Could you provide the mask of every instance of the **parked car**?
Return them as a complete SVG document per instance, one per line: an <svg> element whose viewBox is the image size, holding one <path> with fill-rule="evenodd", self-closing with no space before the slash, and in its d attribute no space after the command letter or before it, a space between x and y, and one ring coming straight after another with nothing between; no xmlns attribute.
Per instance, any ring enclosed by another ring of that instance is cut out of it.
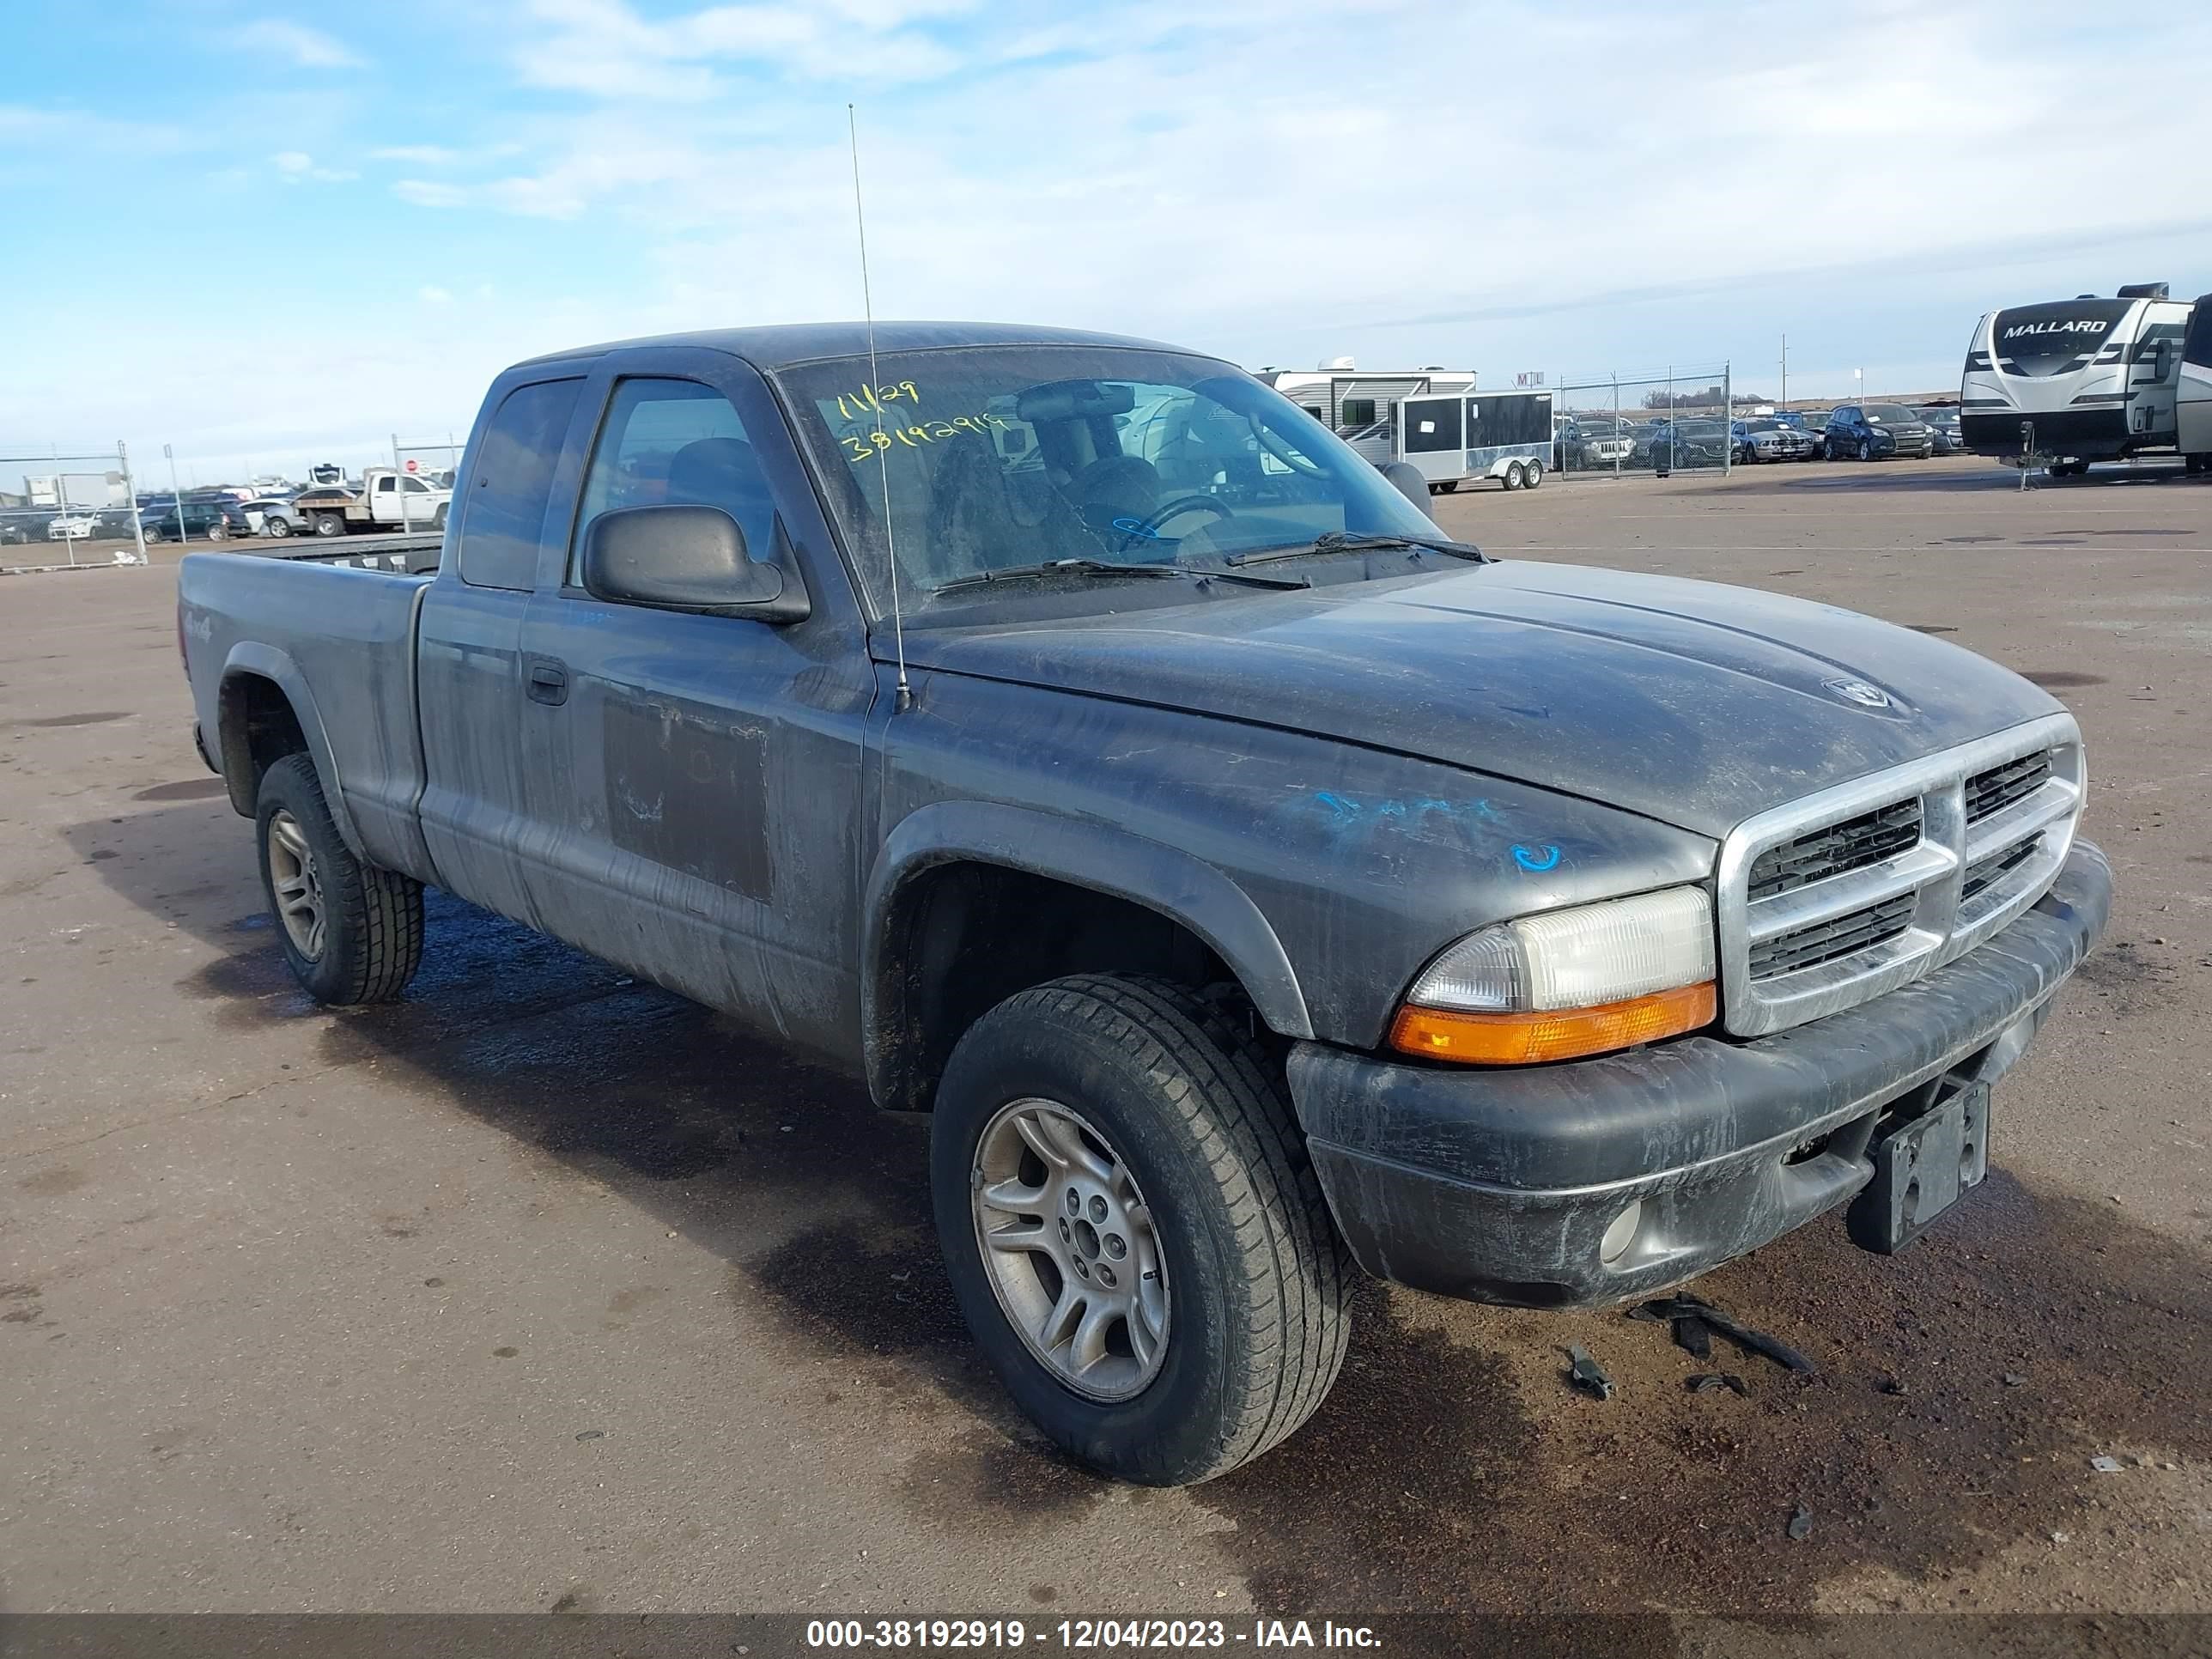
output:
<svg viewBox="0 0 2212 1659"><path fill-rule="evenodd" d="M1632 462L1634 445L1631 428L1622 421L1608 416L1575 416L1576 442L1569 452L1570 465L1581 469L1607 470Z"/></svg>
<svg viewBox="0 0 2212 1659"><path fill-rule="evenodd" d="M1129 1481L1171 1486L1219 1475L1292 1434L1327 1395L1352 1334L1353 1265L1425 1291L1531 1308L1608 1307L1660 1292L1848 1204L1850 1237L1884 1254L1904 1247L1984 1179L1992 1096L2107 921L2110 866L2075 831L2087 785L2080 729L2048 691L1948 640L1772 592L1485 555L1438 531L1415 468L1376 469L1276 392L1231 364L1149 343L1046 329L934 324L755 328L636 341L529 361L497 377L471 437L460 521L432 577L203 554L181 562L178 618L201 750L252 830L275 947L307 993L331 1005L398 999L425 951L424 884L525 921L860 1078L882 1106L929 1113L927 1176L951 1296L1016 1404L1070 1455ZM1202 487L1160 486L1169 443ZM1115 427L1133 404L1188 417ZM876 445L890 402L906 441Z"/></svg>
<svg viewBox="0 0 2212 1659"><path fill-rule="evenodd" d="M9 511L0 514L0 544L25 545L45 538L53 515L52 509L32 508Z"/></svg>
<svg viewBox="0 0 2212 1659"><path fill-rule="evenodd" d="M1828 454L1834 459L1855 458L1862 461L1905 458L1926 459L1934 453L1934 437L1929 427L1907 407L1892 403L1839 406L1831 415L1826 430Z"/></svg>
<svg viewBox="0 0 2212 1659"><path fill-rule="evenodd" d="M1783 410L1778 412L1773 418L1795 426L1804 432L1814 446L1813 459L1827 459L1825 428L1830 414L1828 410L1804 411Z"/></svg>
<svg viewBox="0 0 2212 1659"><path fill-rule="evenodd" d="M48 525L46 534L49 541L92 539L99 532L100 525L99 515L90 509L72 508L57 514Z"/></svg>
<svg viewBox="0 0 2212 1659"><path fill-rule="evenodd" d="M1736 460L1746 464L1813 459L1814 446L1810 436L1796 427L1773 417L1758 417L1734 422L1732 430Z"/></svg>
<svg viewBox="0 0 2212 1659"><path fill-rule="evenodd" d="M243 506L249 516L254 520L258 534L279 538L307 533L310 526L308 520L289 497L264 496L246 501Z"/></svg>
<svg viewBox="0 0 2212 1659"><path fill-rule="evenodd" d="M1684 417L1658 422L1650 439L1650 459L1655 471L1724 467L1729 458L1731 438L1729 426L1716 417Z"/></svg>
<svg viewBox="0 0 2212 1659"><path fill-rule="evenodd" d="M1961 428L1960 412L1956 409L1917 409L1912 411L1929 429L1935 455L1946 455L1966 453Z"/></svg>
<svg viewBox="0 0 2212 1659"><path fill-rule="evenodd" d="M253 526L242 507L229 501L186 501L180 505L174 502L139 509L139 520L144 539L149 544L169 540L196 540L222 541L234 537L245 538L253 534Z"/></svg>

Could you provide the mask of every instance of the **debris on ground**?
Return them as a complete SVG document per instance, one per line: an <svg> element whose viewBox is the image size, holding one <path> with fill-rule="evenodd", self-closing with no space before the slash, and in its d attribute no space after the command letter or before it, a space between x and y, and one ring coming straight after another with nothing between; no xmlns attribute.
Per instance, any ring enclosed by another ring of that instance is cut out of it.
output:
<svg viewBox="0 0 2212 1659"><path fill-rule="evenodd" d="M1565 1350L1571 1363L1567 1376L1573 1386L1602 1401L1611 1398L1614 1385L1613 1381L1589 1353L1578 1344L1571 1344Z"/></svg>
<svg viewBox="0 0 2212 1659"><path fill-rule="evenodd" d="M1812 1512L1808 1505L1799 1503L1794 1509L1786 1528L1788 1537L1793 1541L1802 1541L1809 1535L1812 1527Z"/></svg>
<svg viewBox="0 0 2212 1659"><path fill-rule="evenodd" d="M1703 1373L1692 1375L1685 1380L1689 1393L1704 1394L1726 1389L1745 1397L1749 1395L1748 1385L1741 1376L1731 1373Z"/></svg>
<svg viewBox="0 0 2212 1659"><path fill-rule="evenodd" d="M1877 1391L1886 1395L1900 1396L1906 1393L1905 1384L1893 1376L1885 1376L1876 1384Z"/></svg>
<svg viewBox="0 0 2212 1659"><path fill-rule="evenodd" d="M2098 1455L2089 1459L2090 1468L2101 1474L2112 1474L2124 1472L2128 1465L2120 1458L2110 1455Z"/></svg>
<svg viewBox="0 0 2212 1659"><path fill-rule="evenodd" d="M1710 1358L1711 1336L1717 1334L1743 1351L1757 1353L1792 1371L1809 1374L1816 1369L1810 1358L1775 1338L1743 1324L1726 1311L1690 1293L1679 1291L1671 1296L1646 1301L1629 1311L1629 1316L1645 1322L1670 1324L1676 1344L1700 1359Z"/></svg>
<svg viewBox="0 0 2212 1659"><path fill-rule="evenodd" d="M2016 1388L2023 1385L2028 1379L2023 1373L2008 1372L2002 1375L2002 1381L2007 1388Z"/></svg>

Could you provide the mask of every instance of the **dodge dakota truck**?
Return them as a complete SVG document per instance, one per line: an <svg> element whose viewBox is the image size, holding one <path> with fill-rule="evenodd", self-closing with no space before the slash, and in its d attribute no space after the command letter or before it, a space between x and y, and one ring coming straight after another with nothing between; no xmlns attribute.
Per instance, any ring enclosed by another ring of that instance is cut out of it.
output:
<svg viewBox="0 0 2212 1659"><path fill-rule="evenodd" d="M389 572L205 553L182 562L178 616L202 752L249 819L278 945L303 987L331 1005L401 997L424 949L426 883L550 933L849 1071L883 1108L931 1112L929 1184L950 1284L980 1346L1027 1415L1074 1457L1139 1483L1203 1480L1263 1452L1315 1411L1344 1358L1354 1268L1429 1292L1531 1308L1601 1306L1661 1291L1836 1210L1860 1243L1894 1251L1971 1194L1988 1167L1992 1097L2106 921L2108 865L2076 832L2087 780L2075 720L2027 680L1950 643L1827 606L1731 586L1487 556L1443 535L1406 488L1247 372L1141 340L1028 328L914 324L761 328L635 341L537 358L499 376L471 432L434 572Z"/></svg>

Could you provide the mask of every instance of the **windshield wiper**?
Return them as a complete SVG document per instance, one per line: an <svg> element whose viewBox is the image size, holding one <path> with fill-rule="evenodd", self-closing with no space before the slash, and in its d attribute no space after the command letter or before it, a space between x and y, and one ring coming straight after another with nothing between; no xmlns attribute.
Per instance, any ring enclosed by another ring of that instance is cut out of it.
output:
<svg viewBox="0 0 2212 1659"><path fill-rule="evenodd" d="M1311 585L1303 579L1265 577L1233 571L1163 562L1122 563L1093 558L1076 557L981 572L940 585L933 591L939 593L1003 581L1029 580L1065 574L1085 576L1183 577L1197 580L1216 579L1272 588L1304 588Z"/></svg>
<svg viewBox="0 0 2212 1659"><path fill-rule="evenodd" d="M1389 533L1355 535L1330 531L1304 545L1252 552L1230 557L1229 563L1240 566L1319 554L1397 548L1431 550L1480 562L1493 562L1476 546L1444 538Z"/></svg>

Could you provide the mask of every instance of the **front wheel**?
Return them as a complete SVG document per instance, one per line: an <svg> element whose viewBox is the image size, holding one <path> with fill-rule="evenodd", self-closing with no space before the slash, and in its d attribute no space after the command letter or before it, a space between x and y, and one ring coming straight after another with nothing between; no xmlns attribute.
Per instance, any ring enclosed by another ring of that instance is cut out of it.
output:
<svg viewBox="0 0 2212 1659"><path fill-rule="evenodd" d="M1858 459L1864 464L1874 460L1874 451L1870 440L1862 439L1858 446Z"/></svg>
<svg viewBox="0 0 2212 1659"><path fill-rule="evenodd" d="M988 1012L960 1039L939 1087L932 1123L931 1188L952 1290L979 1346L1025 1415L1069 1455L1110 1475L1144 1485L1179 1486L1207 1480L1259 1455L1297 1429L1322 1401L1340 1367L1348 1335L1348 1264L1297 1131L1280 1069L1235 1019L1193 991L1153 981L1079 975L1020 992Z"/></svg>
<svg viewBox="0 0 2212 1659"><path fill-rule="evenodd" d="M1517 461L1508 465L1503 478L1503 487L1507 492L1518 491L1522 488L1525 481L1523 469Z"/></svg>
<svg viewBox="0 0 2212 1659"><path fill-rule="evenodd" d="M293 533L293 527L289 519L281 515L272 514L264 519L264 528L269 536L277 538L289 538Z"/></svg>
<svg viewBox="0 0 2212 1659"><path fill-rule="evenodd" d="M271 764L260 783L256 818L263 884L281 949L295 979L312 996L326 1004L346 1005L388 1000L399 995L420 963L425 929L421 883L358 860L339 835L311 757L295 753Z"/></svg>

